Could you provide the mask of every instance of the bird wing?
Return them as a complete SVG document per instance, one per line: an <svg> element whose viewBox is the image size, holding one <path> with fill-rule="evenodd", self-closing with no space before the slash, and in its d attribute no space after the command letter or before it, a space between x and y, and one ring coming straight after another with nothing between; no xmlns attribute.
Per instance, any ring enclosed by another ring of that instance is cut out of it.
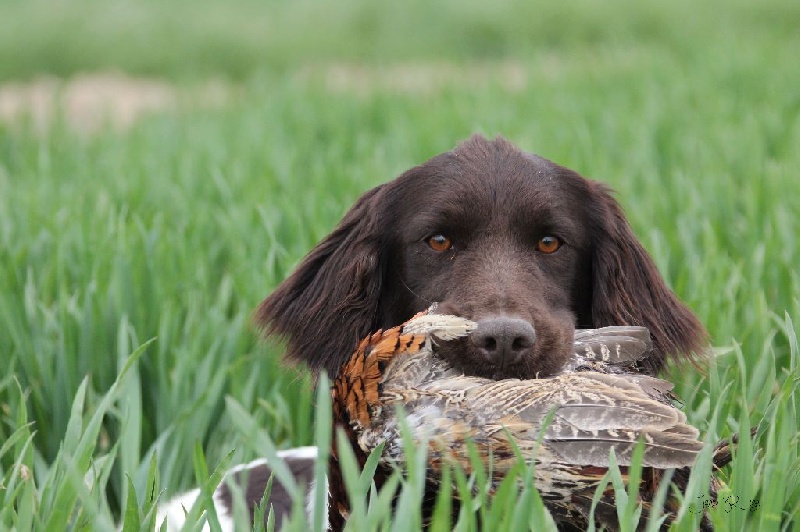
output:
<svg viewBox="0 0 800 532"><path fill-rule="evenodd" d="M392 381L383 382L384 416L394 415L389 405L403 405L411 430L421 439L435 439L453 445L462 440L468 439L489 444L496 440L504 440L506 431L517 444L528 445L533 449L541 434L543 447L567 463L608 467L609 450L613 447L619 464L630 465L637 442L644 441L644 465L659 468L680 467L692 464L702 447L697 430L686 422L685 415L675 407L652 398L637 383L619 375L582 372L541 379L492 381L487 379L459 376L430 381L414 390L395 388ZM418 361L433 355L413 356ZM552 411L552 419L546 423Z"/></svg>
<svg viewBox="0 0 800 532"><path fill-rule="evenodd" d="M334 399L339 401L347 421L356 429L359 447L367 453L384 441L387 461L403 461L402 440L397 408L402 406L409 429L417 442L426 442L437 455L466 460L465 442L470 439L482 454L502 452L511 455L509 436L528 461L560 461L567 464L607 467L612 447L620 465L629 465L638 441L644 442L644 466L663 468L691 465L702 447L697 430L686 423L685 415L662 397L672 388L667 381L636 374L610 374L591 371L567 372L545 379L506 379L497 381L462 375L434 355L435 340L444 341L468 334L476 324L459 317L421 313L404 325L375 333L363 341L334 384ZM612 327L576 333L576 353L595 353L604 364L626 363L637 359L651 347L648 330L638 327Z"/></svg>

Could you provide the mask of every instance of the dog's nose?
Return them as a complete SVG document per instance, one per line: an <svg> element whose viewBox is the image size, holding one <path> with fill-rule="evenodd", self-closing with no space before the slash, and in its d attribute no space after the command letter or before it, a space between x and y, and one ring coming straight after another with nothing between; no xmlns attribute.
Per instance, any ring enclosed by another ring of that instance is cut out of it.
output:
<svg viewBox="0 0 800 532"><path fill-rule="evenodd" d="M534 327L527 321L518 318L502 317L483 318L477 322L477 328L469 335L472 341L489 361L500 366L506 366L520 361L523 357L534 345L536 338Z"/></svg>

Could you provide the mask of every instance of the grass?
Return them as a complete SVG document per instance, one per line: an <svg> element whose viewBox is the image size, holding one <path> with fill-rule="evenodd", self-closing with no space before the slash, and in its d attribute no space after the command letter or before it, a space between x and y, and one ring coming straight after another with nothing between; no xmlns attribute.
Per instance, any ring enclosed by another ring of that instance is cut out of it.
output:
<svg viewBox="0 0 800 532"><path fill-rule="evenodd" d="M212 490L224 466L271 453L270 449L313 443L315 404L308 375L279 365L280 345L259 343L250 323L251 311L364 191L477 131L497 135L613 186L636 231L677 293L700 315L719 351L705 375L671 371L689 417L709 441L759 426L754 445L742 444L731 467L722 472L731 497L710 512L719 529L791 530L800 504L797 324L800 320L800 250L795 238L799 231L800 70L795 66L800 8L787 1L659 5L583 2L545 6L506 0L489 9L482 3L411 3L407 9L348 0L338 10L309 2L212 4L121 2L0 3L0 46L2 79L23 79L45 73L68 76L87 70L110 68L176 80L188 89L214 75L235 80L236 94L217 107L198 108L190 102L143 118L127 130L77 136L64 120L41 133L31 125L0 125L0 367L8 368L0 378L0 529L103 529L123 520L128 528L153 528L153 502L196 484ZM456 490L499 527L547 527L548 520L524 475L522 493L508 489L491 503L481 493L479 478L452 471ZM412 476L392 480L405 488L399 529L414 529L419 485ZM692 530L704 490L699 473L675 530ZM385 526L389 518L385 496L358 517L370 527ZM330 71L333 64L351 74L342 85ZM634 505L620 505L626 523L635 513ZM470 529L470 515L464 514L459 526ZM307 529L299 513L293 527ZM444 516L435 529L450 529Z"/></svg>

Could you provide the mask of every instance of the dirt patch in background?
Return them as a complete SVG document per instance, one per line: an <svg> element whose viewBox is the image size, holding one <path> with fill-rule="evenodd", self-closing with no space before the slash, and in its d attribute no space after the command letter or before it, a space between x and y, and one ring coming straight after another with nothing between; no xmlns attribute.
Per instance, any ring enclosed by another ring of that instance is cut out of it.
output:
<svg viewBox="0 0 800 532"><path fill-rule="evenodd" d="M176 106L176 90L163 81L130 78L120 74L93 74L77 76L67 81L54 78L44 78L27 83L11 83L0 86L0 120L13 124L29 116L37 129L44 130L50 126L54 118L61 113L68 124L77 131L84 133L95 132L107 124L120 129L127 128L143 113L167 109Z"/></svg>
<svg viewBox="0 0 800 532"><path fill-rule="evenodd" d="M405 95L432 95L453 87L468 87L485 89L493 84L508 92L521 92L528 87L529 73L524 64L512 61L502 61L467 64L439 63L434 62L406 63L379 66L339 63L302 68L295 74L295 80L302 84L319 84L330 93L349 93L361 96L369 96L375 93L385 93Z"/></svg>
<svg viewBox="0 0 800 532"><path fill-rule="evenodd" d="M100 73L77 75L69 79L43 78L30 82L0 84L0 122L15 125L28 118L39 131L46 131L56 119L62 117L68 126L78 133L91 134L110 126L118 130L128 129L141 116L177 108L179 104L201 107L222 106L240 92L240 87L218 80L205 81L190 88L180 88L164 80L136 78L117 73ZM493 85L512 93L526 90L530 84L530 67L516 62L505 61L460 65L445 63L403 63L383 66L336 63L301 67L289 76L289 82L301 89L316 88L332 94L354 94L365 98L380 93L407 95L431 95L453 87L485 87ZM555 70L554 65L546 62L537 69L539 77Z"/></svg>
<svg viewBox="0 0 800 532"><path fill-rule="evenodd" d="M63 117L69 127L80 133L89 134L99 131L107 125L119 130L127 129L139 118L146 114L173 109L184 99L204 105L211 105L223 103L231 92L220 82L207 82L190 94L163 80L134 78L122 74L108 73L95 73L76 76L68 80L53 78L44 78L24 83L7 83L0 86L0 121L14 125L29 117L37 130L44 131L50 127L56 117Z"/></svg>

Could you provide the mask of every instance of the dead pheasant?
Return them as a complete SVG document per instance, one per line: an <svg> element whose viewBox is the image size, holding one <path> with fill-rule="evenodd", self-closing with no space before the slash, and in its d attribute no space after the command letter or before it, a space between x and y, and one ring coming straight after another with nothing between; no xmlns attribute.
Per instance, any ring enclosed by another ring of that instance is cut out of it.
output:
<svg viewBox="0 0 800 532"><path fill-rule="evenodd" d="M636 361L651 349L648 330L638 327L613 327L575 332L575 355L558 376L542 379L496 381L463 375L434 355L435 344L469 334L476 324L455 316L421 313L399 327L377 332L364 339L336 378L332 390L334 419L346 429L357 455L364 457L381 443L386 442L380 462L387 468L405 461L396 404L404 406L406 421L416 442L428 442L429 482L436 484L436 472L444 461L457 463L469 471L466 441L470 439L484 456L493 455L492 482L496 486L517 461L510 438L528 462L536 461L535 484L556 521L581 528L587 523L592 497L609 464L609 451L613 448L620 467L629 466L637 442L644 440L643 503L653 494L664 469L691 467L702 447L697 430L686 423L685 415L671 404L669 382L631 372ZM337 491L334 469L332 481L331 525L335 528L346 519L348 505L342 491ZM595 516L598 525L616 529L616 513L609 487L608 497L598 506Z"/></svg>

